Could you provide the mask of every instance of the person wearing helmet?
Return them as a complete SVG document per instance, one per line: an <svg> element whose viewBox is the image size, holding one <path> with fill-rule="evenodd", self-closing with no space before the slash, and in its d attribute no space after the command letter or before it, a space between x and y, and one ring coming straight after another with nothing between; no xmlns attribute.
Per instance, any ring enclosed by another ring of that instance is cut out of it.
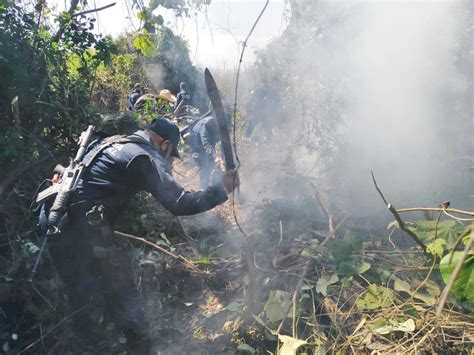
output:
<svg viewBox="0 0 474 355"><path fill-rule="evenodd" d="M151 339L144 311L144 301L135 284L128 251L113 232L115 223L121 216L131 197L140 191L149 192L166 209L175 215L189 215L201 213L225 202L229 193L239 184L238 172L228 172L215 184L201 191L187 191L174 180L171 171L171 160L179 156L178 147L180 136L178 127L167 119L157 117L143 130L139 130L128 136L113 136L96 140L88 146L84 160L89 162L67 209L67 213L61 222L61 237L51 241L50 250L54 264L65 286L72 310L78 312L74 317L78 334L94 349L94 353L111 353L104 349L99 349L93 334L100 334L100 316L114 323L116 329L126 336L127 354L151 354Z"/></svg>

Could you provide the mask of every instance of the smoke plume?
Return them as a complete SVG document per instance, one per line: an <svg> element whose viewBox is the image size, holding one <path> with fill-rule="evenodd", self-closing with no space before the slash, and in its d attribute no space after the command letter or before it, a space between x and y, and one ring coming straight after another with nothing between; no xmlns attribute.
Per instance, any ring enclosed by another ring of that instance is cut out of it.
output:
<svg viewBox="0 0 474 355"><path fill-rule="evenodd" d="M449 199L458 207L468 207L474 201L467 195L472 178L468 171L468 161L459 158L472 153L472 50L473 6L465 1L439 2L304 2L290 1L292 8L292 18L283 36L271 44L261 58L261 77L270 78L272 84L280 88L288 113L287 122L281 128L275 127L272 147L261 155L265 161L278 162L269 175L274 176L289 166L287 152L292 151L292 166L299 173L325 179L320 185L329 190L340 208L348 210L355 216L369 216L384 208L369 176L372 169L388 199L397 205L436 205Z"/></svg>

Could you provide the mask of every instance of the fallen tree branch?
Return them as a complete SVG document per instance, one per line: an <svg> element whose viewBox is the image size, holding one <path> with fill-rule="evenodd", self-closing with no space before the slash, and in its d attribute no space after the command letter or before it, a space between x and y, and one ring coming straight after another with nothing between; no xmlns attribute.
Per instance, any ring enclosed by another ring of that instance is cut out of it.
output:
<svg viewBox="0 0 474 355"><path fill-rule="evenodd" d="M426 248L425 244L421 241L415 233L406 227L399 214L392 204L387 202L383 194L379 188L375 179L374 174L375 173L371 172L372 178L376 189L389 210L393 215L399 225L400 229L406 233L422 248L426 255L431 256L426 252Z"/></svg>
<svg viewBox="0 0 474 355"><path fill-rule="evenodd" d="M180 255L176 255L169 251L159 246L158 245L143 238L117 231L112 232L117 236L134 240L139 241L145 244L166 255L182 263L186 266L194 270L198 270L198 269L192 262Z"/></svg>
<svg viewBox="0 0 474 355"><path fill-rule="evenodd" d="M439 318L443 310L447 300L449 294L454 284L457 277L461 271L465 261L470 251L474 241L474 233L472 229L471 229L469 242L465 246L463 253L452 274L451 275L449 280L440 297L436 312L436 317Z"/></svg>

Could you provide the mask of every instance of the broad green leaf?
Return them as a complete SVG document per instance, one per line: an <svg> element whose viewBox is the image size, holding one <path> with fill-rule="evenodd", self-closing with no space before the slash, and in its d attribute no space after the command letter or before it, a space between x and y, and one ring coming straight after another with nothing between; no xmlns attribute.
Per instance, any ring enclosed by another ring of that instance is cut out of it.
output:
<svg viewBox="0 0 474 355"><path fill-rule="evenodd" d="M352 234L350 234L344 238L344 242L345 241L351 244L354 252L357 252L361 250L363 246L363 240L359 236Z"/></svg>
<svg viewBox="0 0 474 355"><path fill-rule="evenodd" d="M438 236L436 237L448 241L446 246L449 250L453 246L455 241L459 235L463 232L464 228L453 220L445 220L438 223L435 221L415 221L415 227L408 227L426 244L432 242L435 238L435 234Z"/></svg>
<svg viewBox="0 0 474 355"><path fill-rule="evenodd" d="M443 255L444 249L445 244L446 246L446 240L439 238L437 238L426 246L426 250L433 255L439 257L440 259Z"/></svg>
<svg viewBox="0 0 474 355"><path fill-rule="evenodd" d="M351 256L353 252L353 248L351 244L343 240L335 240L332 244L332 254L337 263L339 263L347 259Z"/></svg>
<svg viewBox="0 0 474 355"><path fill-rule="evenodd" d="M316 291L320 293L324 296L328 295L327 294L327 288L329 285L330 284L328 280L324 278L319 278L316 284Z"/></svg>
<svg viewBox="0 0 474 355"><path fill-rule="evenodd" d="M339 275L344 276L348 276L357 274L357 272L355 262L353 258L351 257L350 256L347 260L339 262L337 266L336 267L336 273Z"/></svg>
<svg viewBox="0 0 474 355"><path fill-rule="evenodd" d="M369 270L371 268L371 264L364 261L358 266L357 271L358 274L362 274Z"/></svg>
<svg viewBox="0 0 474 355"><path fill-rule="evenodd" d="M279 355L296 355L296 353L297 349L303 345L306 345L307 343L306 341L284 335L278 335L279 340L282 342L282 346L279 349L277 353Z"/></svg>
<svg viewBox="0 0 474 355"><path fill-rule="evenodd" d="M394 287L393 287L395 291L404 292L410 294L412 293L411 288L409 283L405 281L398 278L395 278Z"/></svg>
<svg viewBox="0 0 474 355"><path fill-rule="evenodd" d="M470 302L474 303L474 254L465 260L463 267L457 277L452 290L455 296L462 301L467 299ZM449 263L450 255L446 255L440 262L440 272L445 283L448 283L451 275L454 270L456 265L460 262L463 252L459 251L455 251L451 263Z"/></svg>
<svg viewBox="0 0 474 355"><path fill-rule="evenodd" d="M381 308L385 308L389 307L393 304L394 296L393 291L383 286L379 286L372 283L368 288L368 292L362 297L356 300L356 305L359 310L373 310Z"/></svg>
<svg viewBox="0 0 474 355"><path fill-rule="evenodd" d="M392 323L383 325L379 327L376 327L372 329L373 332L381 335L385 335L390 333L394 331L399 331L407 333L411 333L411 332L415 331L416 327L415 323L413 319L409 319L405 321L400 323Z"/></svg>
<svg viewBox="0 0 474 355"><path fill-rule="evenodd" d="M140 34L134 39L133 43L135 47L136 48L145 56L150 55L156 47L154 43L149 39L148 35L144 34Z"/></svg>
<svg viewBox="0 0 474 355"><path fill-rule="evenodd" d="M310 248L304 248L301 253L301 256L305 257L309 257L316 258L317 256L314 250Z"/></svg>
<svg viewBox="0 0 474 355"><path fill-rule="evenodd" d="M395 278L394 286L394 290L400 292L404 292L417 299L422 301L426 304L432 306L436 304L436 297L431 294L424 294L426 293L412 291L410 286L408 282L405 281L398 278Z"/></svg>
<svg viewBox="0 0 474 355"><path fill-rule="evenodd" d="M319 278L316 284L316 291L320 293L324 296L328 295L327 294L327 289L329 285L333 284L338 282L339 280L338 276L334 274L333 273L329 279L328 279L324 277Z"/></svg>
<svg viewBox="0 0 474 355"><path fill-rule="evenodd" d="M332 254L335 259L337 263L347 260L353 253L362 250L363 242L361 238L355 235L350 234L342 240L335 240L332 244Z"/></svg>
<svg viewBox="0 0 474 355"><path fill-rule="evenodd" d="M285 291L277 290L272 290L266 303L264 307L265 314L270 322L274 323L282 320L287 317L286 313L291 302L291 298L289 293Z"/></svg>

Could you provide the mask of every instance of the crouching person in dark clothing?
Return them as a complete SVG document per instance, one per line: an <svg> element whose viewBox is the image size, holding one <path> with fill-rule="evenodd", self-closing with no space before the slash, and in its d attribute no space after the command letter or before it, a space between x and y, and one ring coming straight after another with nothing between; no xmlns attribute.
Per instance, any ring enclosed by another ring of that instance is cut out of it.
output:
<svg viewBox="0 0 474 355"><path fill-rule="evenodd" d="M210 183L212 173L214 170L221 172L220 168L216 165L215 158L216 145L221 139L217 120L211 103L209 103L209 112L212 115L199 119L196 123L191 123L190 127L191 127L189 136L186 140L186 144L190 146L193 158L198 168L201 187L206 188ZM228 131L231 132L232 128L232 116L230 106L225 99L221 99L226 123ZM222 156L223 158L223 152L221 151Z"/></svg>
<svg viewBox="0 0 474 355"><path fill-rule="evenodd" d="M86 169L67 211L60 224L61 235L50 242L50 250L53 260L66 287L70 303L73 308L75 323L81 333L89 340L102 313L111 320L126 337L129 354L149 354L151 350L151 341L143 307L144 303L135 285L130 260L126 252L117 247L112 234L114 222L120 215L130 197L140 191L148 191L168 210L175 215L192 215L209 210L227 200L227 196L239 183L237 171L227 172L218 184L209 187L202 191L193 192L187 191L175 182L171 174L170 159L179 156L177 148L179 140L179 129L168 120L159 118L154 120L146 129L127 136L114 136L98 140L90 144L83 161L86 162Z"/></svg>
<svg viewBox="0 0 474 355"><path fill-rule="evenodd" d="M201 187L205 188L209 186L211 174L216 167L215 156L215 146L220 140L220 135L217 120L212 116L207 116L198 121L192 128L191 132L186 142L190 146L191 150L192 156L198 168Z"/></svg>

